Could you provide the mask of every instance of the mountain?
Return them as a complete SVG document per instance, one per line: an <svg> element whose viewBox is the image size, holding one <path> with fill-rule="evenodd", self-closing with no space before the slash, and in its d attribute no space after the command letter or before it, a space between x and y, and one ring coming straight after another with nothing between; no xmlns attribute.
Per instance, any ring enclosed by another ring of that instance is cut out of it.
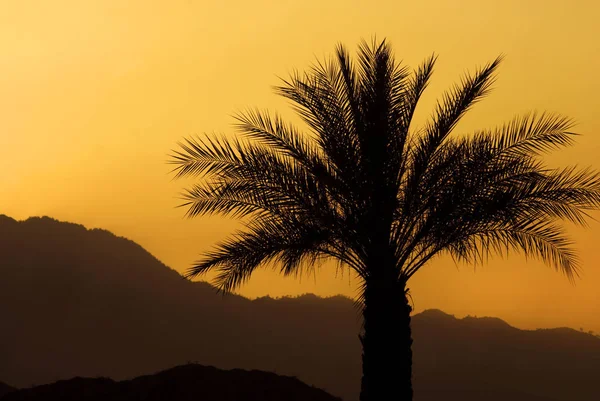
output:
<svg viewBox="0 0 600 401"><path fill-rule="evenodd" d="M598 399L600 391L595 383L600 371L600 340L592 335L566 328L539 330L519 330L496 318L481 318L467 317L459 320L438 310L429 310L416 315L413 320L414 349L415 391L420 391L418 400L429 400L448 399L447 394L452 394L452 399L498 401L509 400L538 401L562 400L569 401Z"/></svg>
<svg viewBox="0 0 600 401"><path fill-rule="evenodd" d="M261 298L252 301L236 295L221 296L207 283L187 281L133 242L105 231L57 221L47 217L18 221L0 215L0 314L3 324L0 336L0 379L20 388L76 377L109 377L115 380L129 379L193 361L223 369L254 369L292 376L349 401L357 400L360 382L359 314L351 300L343 297L321 298L311 295L284 299ZM457 318L432 309L416 315L413 320L415 401L446 400L582 401L597 400L597 374L600 370L600 339L571 329L519 330L495 318Z"/></svg>
<svg viewBox="0 0 600 401"><path fill-rule="evenodd" d="M157 401L188 401L201 399L207 401L342 401L321 390L307 385L293 377L279 376L273 373L258 371L248 371L237 369L227 371L195 364L188 364L166 370L153 375L149 375L119 382L106 378L75 378L10 393L0 399L2 401L43 401L59 399L63 401Z"/></svg>

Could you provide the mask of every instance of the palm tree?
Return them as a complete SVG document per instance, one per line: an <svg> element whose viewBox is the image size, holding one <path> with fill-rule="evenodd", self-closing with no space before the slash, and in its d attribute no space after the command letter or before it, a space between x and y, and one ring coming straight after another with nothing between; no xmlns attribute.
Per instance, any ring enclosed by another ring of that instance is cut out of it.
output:
<svg viewBox="0 0 600 401"><path fill-rule="evenodd" d="M588 211L600 206L600 174L588 169L550 169L541 162L539 155L573 143L572 120L553 114L531 114L514 120L498 128L458 137L450 135L463 115L490 91L500 58L464 78L440 99L428 123L419 128L410 125L418 102L431 76L436 59L433 55L413 71L397 64L386 41L360 44L357 60L352 60L347 50L339 44L334 59L317 63L305 74L296 74L276 88L276 92L289 100L308 128L306 135L277 115L262 111L248 111L236 115L236 127L240 134L234 138L211 136L189 138L180 143L170 159L177 177L198 177L202 180L183 194L188 217L218 213L244 218L245 227L189 268L188 279L216 269L216 285L227 293L246 281L256 269L267 262L276 262L285 276L313 268L322 258L332 258L354 272L360 280L363 320L361 401L412 400L411 306L407 300L409 279L435 256L444 252L461 261L480 262L489 254L514 249L540 258L573 279L578 273L578 260L559 222L565 220L584 225Z"/></svg>

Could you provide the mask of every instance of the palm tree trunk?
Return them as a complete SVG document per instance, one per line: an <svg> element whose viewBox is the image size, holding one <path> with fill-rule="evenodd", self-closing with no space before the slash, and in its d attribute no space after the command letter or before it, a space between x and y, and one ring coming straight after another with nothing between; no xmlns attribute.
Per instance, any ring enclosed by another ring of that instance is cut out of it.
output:
<svg viewBox="0 0 600 401"><path fill-rule="evenodd" d="M412 310L408 302L405 283L394 279L386 280L371 280L366 282L363 315L364 322L363 333L360 337L363 349L362 360L363 375L361 385L360 401L381 401L385 400L402 401L412 401L413 394L412 385L412 340L410 323L411 319L410 314Z"/></svg>

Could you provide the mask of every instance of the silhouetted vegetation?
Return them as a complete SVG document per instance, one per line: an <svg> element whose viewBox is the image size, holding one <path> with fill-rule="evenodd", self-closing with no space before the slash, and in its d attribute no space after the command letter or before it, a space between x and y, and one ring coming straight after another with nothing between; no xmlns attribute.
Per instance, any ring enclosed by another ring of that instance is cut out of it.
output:
<svg viewBox="0 0 600 401"><path fill-rule="evenodd" d="M46 218L33 218L20 222L0 215L0 315L3 319L0 336L0 380L20 389L78 376L128 379L192 361L225 369L239 368L269 371L299 379L349 401L358 400L361 373L360 346L356 333L360 326L352 300L340 296L325 299L310 295L277 299L267 297L251 301L236 295L221 296L207 283L186 281L135 243L102 230L87 230L82 226ZM600 340L588 334L569 329L526 331L515 329L498 319L486 318L457 319L439 311L430 310L413 316L415 400L478 401L533 401L597 401L597 373L600 369Z"/></svg>
<svg viewBox="0 0 600 401"><path fill-rule="evenodd" d="M533 114L516 118L497 129L480 131L470 136L450 136L465 113L490 91L500 58L465 76L441 98L425 126L414 127L413 114L433 72L436 57L431 57L413 71L396 63L387 42L360 45L357 60L352 60L344 46L338 46L335 59L317 64L304 75L296 74L276 88L276 92L291 101L310 134L306 134L274 115L254 110L237 115L238 134L235 138L210 136L186 139L172 157L177 177L201 177L200 183L188 190L184 198L188 217L218 213L245 218L246 226L189 269L188 278L217 270L216 285L227 292L246 281L256 268L270 261L278 263L284 275L297 274L314 266L321 258L334 258L361 278L364 326L361 338L363 353L362 401L412 400L411 308L407 299L409 279L433 257L443 252L465 262L484 261L489 253L515 249L544 260L571 278L577 274L577 258L558 220L584 224L587 211L600 206L600 177L596 171L573 168L553 169L544 165L539 155L573 144L570 119L554 114Z"/></svg>

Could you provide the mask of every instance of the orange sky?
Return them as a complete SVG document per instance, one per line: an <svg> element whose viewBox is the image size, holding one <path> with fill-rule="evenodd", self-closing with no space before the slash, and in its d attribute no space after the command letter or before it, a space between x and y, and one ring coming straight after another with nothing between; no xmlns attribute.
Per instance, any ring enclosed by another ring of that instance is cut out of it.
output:
<svg viewBox="0 0 600 401"><path fill-rule="evenodd" d="M600 48L600 5L593 1L439 1L416 2L328 0L293 1L101 0L17 0L0 2L0 212L19 219L38 214L107 229L138 242L165 263L180 271L236 226L232 220L220 218L184 220L176 196L185 183L171 180L165 160L177 141L187 135L209 131L231 132L232 113L248 106L266 107L290 115L285 102L272 94L270 87L295 68L303 69L317 57L330 54L339 40L354 50L360 39L376 35L390 39L398 58L413 66L434 51L440 56L436 72L415 119L422 122L430 112L435 98L467 69L472 69L502 53L506 54L494 93L471 112L458 129L467 132L479 127L490 127L532 109L562 112L578 120L579 145L550 158L549 162L600 166L598 157L600 146ZM482 267L456 266L448 258L439 258L416 275L411 286L416 309L436 307L457 315L497 315L520 327L567 326L600 332L600 246L600 224L593 221L589 230L571 230L583 261L584 276L575 286L549 268L517 256L493 261ZM347 277L338 278L326 267L315 277L281 279L271 271L261 271L239 293L249 296L308 293L354 295L354 287Z"/></svg>

